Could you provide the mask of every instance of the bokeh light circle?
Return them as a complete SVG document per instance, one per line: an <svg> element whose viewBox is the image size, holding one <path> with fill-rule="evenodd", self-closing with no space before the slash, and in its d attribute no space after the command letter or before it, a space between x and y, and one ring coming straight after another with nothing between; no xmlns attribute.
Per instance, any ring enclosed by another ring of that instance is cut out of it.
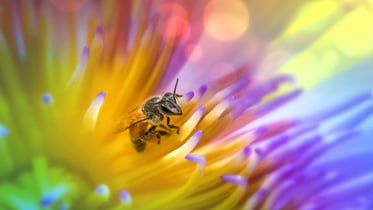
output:
<svg viewBox="0 0 373 210"><path fill-rule="evenodd" d="M167 2L160 5L156 12L158 15L171 16L179 16L184 18L188 18L188 13L186 9L181 5L179 3L171 2Z"/></svg>
<svg viewBox="0 0 373 210"><path fill-rule="evenodd" d="M170 2L166 2L166 3L161 4L158 8L155 13L155 16L159 18L159 23L158 30L162 35L163 37L167 39L178 38L184 38L184 35L187 34L190 29L189 16L187 11L181 4L177 3Z"/></svg>
<svg viewBox="0 0 373 210"><path fill-rule="evenodd" d="M185 33L187 31L188 27L188 22L185 18L178 16L171 16L164 21L161 28L163 36L166 38L175 38L179 37Z"/></svg>
<svg viewBox="0 0 373 210"><path fill-rule="evenodd" d="M231 41L237 39L242 36L249 26L249 13L248 9L244 3L240 0L231 1L223 0L211 0L207 5L204 12L204 23L205 29L208 34L215 39L219 41Z"/></svg>

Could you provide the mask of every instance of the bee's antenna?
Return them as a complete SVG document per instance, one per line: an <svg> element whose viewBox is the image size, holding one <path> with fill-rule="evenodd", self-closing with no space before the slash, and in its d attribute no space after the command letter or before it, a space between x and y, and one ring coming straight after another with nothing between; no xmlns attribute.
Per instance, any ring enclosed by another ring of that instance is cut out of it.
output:
<svg viewBox="0 0 373 210"><path fill-rule="evenodd" d="M175 94L176 96L176 91L179 79L180 78L177 78L176 83L175 85L173 94L176 101Z"/></svg>

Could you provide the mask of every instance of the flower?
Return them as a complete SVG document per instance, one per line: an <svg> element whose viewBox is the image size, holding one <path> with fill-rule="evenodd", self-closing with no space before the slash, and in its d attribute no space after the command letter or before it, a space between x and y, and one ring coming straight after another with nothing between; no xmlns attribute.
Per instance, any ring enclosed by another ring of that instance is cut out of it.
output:
<svg viewBox="0 0 373 210"><path fill-rule="evenodd" d="M338 103L330 95L339 93L331 88L340 75L344 78L350 75L371 76L365 67L340 73L342 67L350 67L371 57L372 46L367 46L357 41L350 45L342 43L347 37L334 41L340 51L355 50L345 55L345 61L339 63L335 48L326 45L337 32L359 20L372 18L365 10L372 2L353 3L346 1L339 3L327 2L287 4L277 11L283 18L267 20L258 11L271 13L273 8L263 3L238 1L229 4L221 0L189 3L176 1L153 2L125 1L108 2L92 1L52 1L7 2L1 6L0 45L0 115L0 208L5 209L209 209L368 209L371 204L372 171L366 160L372 156L371 148L366 151L358 148L355 153L345 154L361 143L361 137L370 138L368 122L372 120L372 94L370 81L360 83L351 96ZM180 127L180 133L170 128L168 134L160 137L161 143L157 145L157 136L148 140L144 151L138 152L134 148L125 122L133 109L140 106L151 96L172 92L174 87L181 98L182 116L171 116L171 123ZM313 27L308 33L299 29L306 24ZM361 27L355 27L355 35L362 35ZM291 13L298 18L291 19L288 11L293 10L300 13ZM334 74L310 71L319 68ZM262 27L254 20L267 23L268 27ZM339 5L349 6L347 11L340 10ZM321 7L323 13L311 18ZM315 54L323 54L320 62ZM334 22L336 28L327 29ZM312 43L307 50L301 49ZM180 81L176 88L176 77Z"/></svg>

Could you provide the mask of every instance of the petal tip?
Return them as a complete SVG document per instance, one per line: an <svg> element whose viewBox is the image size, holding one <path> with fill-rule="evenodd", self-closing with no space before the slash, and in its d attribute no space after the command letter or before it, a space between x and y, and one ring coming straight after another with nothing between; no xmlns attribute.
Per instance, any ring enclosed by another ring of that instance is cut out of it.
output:
<svg viewBox="0 0 373 210"><path fill-rule="evenodd" d="M97 186L96 189L96 193L99 195L106 196L110 194L110 190L108 186L103 184L101 184Z"/></svg>
<svg viewBox="0 0 373 210"><path fill-rule="evenodd" d="M245 157L249 157L251 155L252 151L251 147L248 146L244 148L243 152Z"/></svg>
<svg viewBox="0 0 373 210"><path fill-rule="evenodd" d="M226 175L222 175L221 178L223 181L235 184L240 186L244 188L246 188L248 184L248 183L246 178L240 175L230 174L224 174Z"/></svg>
<svg viewBox="0 0 373 210"><path fill-rule="evenodd" d="M207 85L204 85L200 86L200 87L198 91L200 95L204 95L206 92L208 88Z"/></svg>
<svg viewBox="0 0 373 210"><path fill-rule="evenodd" d="M264 149L260 148L255 148L254 150L257 155L261 158L264 158L265 154L266 156L266 151L265 153Z"/></svg>
<svg viewBox="0 0 373 210"><path fill-rule="evenodd" d="M90 53L90 48L88 46L84 46L83 50L82 51L82 55L84 56L88 56Z"/></svg>
<svg viewBox="0 0 373 210"><path fill-rule="evenodd" d="M3 137L7 137L9 133L8 128L4 125L0 124L0 136Z"/></svg>
<svg viewBox="0 0 373 210"><path fill-rule="evenodd" d="M119 197L121 202L125 204L131 204L132 202L132 198L130 194L127 190L121 190L119 193Z"/></svg>
<svg viewBox="0 0 373 210"><path fill-rule="evenodd" d="M204 113L205 109L205 106L200 106L197 111L201 113Z"/></svg>
<svg viewBox="0 0 373 210"><path fill-rule="evenodd" d="M194 94L195 96L194 91L189 91L191 92L188 92L185 94L187 101L190 101L192 98L193 100Z"/></svg>
<svg viewBox="0 0 373 210"><path fill-rule="evenodd" d="M42 97L42 101L44 104L48 104L52 103L53 99L52 95L49 93L44 93Z"/></svg>
<svg viewBox="0 0 373 210"><path fill-rule="evenodd" d="M102 91L98 93L97 96L98 97L103 98L103 100L106 96L106 92L104 91Z"/></svg>
<svg viewBox="0 0 373 210"><path fill-rule="evenodd" d="M197 138L201 138L203 133L202 130L200 130L196 131L197 132L193 135Z"/></svg>
<svg viewBox="0 0 373 210"><path fill-rule="evenodd" d="M96 32L97 34L102 35L103 33L103 27L104 26L100 25L96 27Z"/></svg>
<svg viewBox="0 0 373 210"><path fill-rule="evenodd" d="M51 196L44 196L40 201L40 205L45 207L48 206L52 205L54 203L55 199Z"/></svg>
<svg viewBox="0 0 373 210"><path fill-rule="evenodd" d="M268 130L268 126L264 125L262 126L261 126L256 129L255 129L254 133L256 136L260 136L267 132Z"/></svg>
<svg viewBox="0 0 373 210"><path fill-rule="evenodd" d="M205 157L203 155L197 154L188 154L185 158L190 161L193 162L194 162L202 166L203 167L205 167L206 163Z"/></svg>

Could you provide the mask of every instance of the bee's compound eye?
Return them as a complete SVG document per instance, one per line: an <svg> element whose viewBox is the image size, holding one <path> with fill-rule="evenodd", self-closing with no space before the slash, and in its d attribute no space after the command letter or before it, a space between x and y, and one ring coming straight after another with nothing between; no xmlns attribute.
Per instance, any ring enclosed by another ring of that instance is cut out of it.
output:
<svg viewBox="0 0 373 210"><path fill-rule="evenodd" d="M160 107L161 107L162 112L164 112L164 114L172 114L172 112L170 106L169 107L168 102L164 102L166 103L162 103Z"/></svg>
<svg viewBox="0 0 373 210"><path fill-rule="evenodd" d="M181 115L182 111L181 113L181 108L176 104L174 104L170 102L165 102L161 104L161 109L164 114L171 115Z"/></svg>

